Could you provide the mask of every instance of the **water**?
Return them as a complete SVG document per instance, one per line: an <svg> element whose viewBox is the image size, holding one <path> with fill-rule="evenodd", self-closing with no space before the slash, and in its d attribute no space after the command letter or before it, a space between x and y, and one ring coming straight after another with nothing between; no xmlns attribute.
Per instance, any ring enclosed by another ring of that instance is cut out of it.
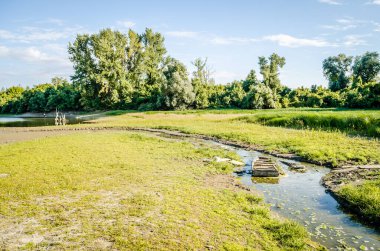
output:
<svg viewBox="0 0 380 251"><path fill-rule="evenodd" d="M256 160L260 156L265 154L254 151L247 151L239 148L235 148L211 141L201 141L219 146L237 152L242 158L246 164L245 169L246 172L239 176L243 184L250 186L263 193L266 202L271 205L271 210L282 216L295 220L306 227L314 240L322 244L331 250L376 250L380 251L380 233L375 230L360 223L352 216L341 210L336 200L328 193L326 193L324 188L320 183L321 178L330 171L328 168L302 163L306 166L307 171L304 173L299 173L289 170L287 166L280 162L281 158L274 158L283 169L286 175L277 179L253 179L250 173L252 161ZM0 126L35 126L54 125L54 118L32 118L0 117ZM69 123L73 124L85 122L100 117L95 115L75 119L69 118ZM191 140L188 138L179 138L183 140ZM160 136L168 136L160 133ZM170 138L178 138L171 135Z"/></svg>
<svg viewBox="0 0 380 251"><path fill-rule="evenodd" d="M246 164L245 168L246 172L239 177L243 184L253 187L264 194L265 201L271 205L271 210L276 212L280 215L294 220L305 226L311 234L313 239L332 250L349 250L353 248L352 250L380 250L380 233L372 228L365 226L360 223L352 216L342 211L337 202L329 193L326 193L324 188L320 183L321 178L330 171L328 168L310 165L303 163L308 170L304 173L299 173L289 170L287 166L279 161L281 158L275 158L285 172L285 176L272 180L275 182L262 182L262 180L255 180L250 173L252 161L256 160L262 154L255 151L247 151L223 145L224 148L228 148L237 152L243 159Z"/></svg>
<svg viewBox="0 0 380 251"><path fill-rule="evenodd" d="M380 250L380 233L373 228L364 225L357 221L354 216L346 213L342 210L337 202L329 193L325 192L325 188L320 184L321 178L331 170L329 168L302 163L306 168L306 173L299 173L294 171L290 171L287 165L279 161L284 159L272 157L284 169L285 175L279 178L255 178L250 175L252 162L256 160L259 156L267 156L257 151L247 151L242 149L229 146L209 140L200 140L203 142L221 147L226 149L235 151L243 160L245 164L245 172L241 175L235 175L240 179L242 183L255 189L262 192L267 203L271 205L271 210L286 218L292 219L305 226L315 241L322 244L330 250ZM194 141L193 139L165 135L160 133L160 136L185 140ZM288 162L297 162L295 161L285 160Z"/></svg>
<svg viewBox="0 0 380 251"><path fill-rule="evenodd" d="M0 127L27 127L44 126L48 126L55 125L55 118L50 117L48 118L27 118L12 116L7 117L3 116L0 116ZM86 121L95 119L100 117L97 115L93 115L89 116L84 116L78 117L72 116L68 116L65 118L69 121L65 124L78 124L83 123Z"/></svg>

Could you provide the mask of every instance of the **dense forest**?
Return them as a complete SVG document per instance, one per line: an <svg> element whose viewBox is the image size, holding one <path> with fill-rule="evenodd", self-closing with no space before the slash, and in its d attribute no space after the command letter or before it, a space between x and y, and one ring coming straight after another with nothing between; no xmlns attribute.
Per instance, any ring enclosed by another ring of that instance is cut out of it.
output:
<svg viewBox="0 0 380 251"><path fill-rule="evenodd" d="M323 73L329 82L328 88L314 85L310 88L303 87L291 89L282 84L279 77L280 69L285 67L286 59L274 53L268 57L258 57L260 81L254 69L250 71L245 80L234 81L225 85L216 84L211 77L211 72L206 59L198 58L192 62L195 69L190 76L185 65L167 54L162 34L146 29L142 35L131 30L126 34L106 28L95 35L81 34L76 36L76 40L68 45L69 57L73 64L74 72L70 82L61 78L53 78L51 82L34 86L33 88L16 86L0 90L0 113L48 112L57 109L65 111L123 109L154 110L225 108L265 109L287 107L331 107L380 108L380 57L378 52L367 52L362 55L354 57L341 54L326 58L322 64Z"/></svg>

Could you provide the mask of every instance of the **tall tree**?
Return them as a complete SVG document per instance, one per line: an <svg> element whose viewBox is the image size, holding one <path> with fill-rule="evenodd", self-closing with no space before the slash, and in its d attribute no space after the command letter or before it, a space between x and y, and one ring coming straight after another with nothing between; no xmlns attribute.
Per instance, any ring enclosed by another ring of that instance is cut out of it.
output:
<svg viewBox="0 0 380 251"><path fill-rule="evenodd" d="M163 70L165 66L165 59L166 49L164 45L164 37L160 33L156 33L151 30L147 28L142 36L143 49L144 53L143 65L143 69L145 77L143 86L140 86L141 90L141 97L144 102L156 103L159 96L160 88L164 81Z"/></svg>
<svg viewBox="0 0 380 251"><path fill-rule="evenodd" d="M84 106L89 109L112 108L123 103L129 103L131 98L132 88L131 84L127 81L127 58L126 54L127 38L123 33L109 29L105 29L96 34L90 35L78 35L74 43L69 45L70 60L74 63L74 68L75 72L72 78L73 82L81 89L82 98L81 100Z"/></svg>
<svg viewBox="0 0 380 251"><path fill-rule="evenodd" d="M168 58L166 68L164 74L166 80L162 86L161 91L160 103L162 108L169 109L184 109L188 107L194 100L195 96L190 80L189 82L187 71L185 66L177 60L172 58Z"/></svg>
<svg viewBox="0 0 380 251"><path fill-rule="evenodd" d="M192 63L195 68L195 69L192 74L193 78L192 76L191 82L194 90L195 96L194 104L195 108L201 108L199 109L207 108L209 105L209 86L210 84L214 84L214 80L211 77L211 69L208 67L207 62L207 57L204 61L202 58L196 58Z"/></svg>
<svg viewBox="0 0 380 251"><path fill-rule="evenodd" d="M279 88L280 88L281 84L279 77L279 70L285 65L286 61L284 57L280 57L278 54L274 53L270 55L268 59L264 57L259 57L259 62L260 72L263 78L263 83L270 88L273 92L274 93L276 93Z"/></svg>
<svg viewBox="0 0 380 251"><path fill-rule="evenodd" d="M375 80L378 75L380 72L380 60L379 53L375 52L367 52L363 55L359 56L356 57L352 68L353 72L354 82L359 81L359 77L363 83L367 83Z"/></svg>
<svg viewBox="0 0 380 251"><path fill-rule="evenodd" d="M337 91L348 87L350 80L350 69L352 62L352 57L344 54L340 54L336 56L329 57L323 61L323 70L324 76L328 79L329 83L329 89L333 91Z"/></svg>
<svg viewBox="0 0 380 251"><path fill-rule="evenodd" d="M255 70L251 70L247 76L243 83L243 88L245 92L249 92L253 87L254 86L258 84L259 82L257 78Z"/></svg>

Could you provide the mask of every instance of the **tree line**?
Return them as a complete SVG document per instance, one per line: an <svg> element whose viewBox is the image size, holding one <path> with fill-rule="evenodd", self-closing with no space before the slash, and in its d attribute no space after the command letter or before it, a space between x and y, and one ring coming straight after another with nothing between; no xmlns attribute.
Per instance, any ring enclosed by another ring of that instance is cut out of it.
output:
<svg viewBox="0 0 380 251"><path fill-rule="evenodd" d="M51 83L37 85L32 88L16 86L0 90L0 113L47 112L55 110L97 110L120 109L159 110L222 108L265 109L287 107L341 107L364 108L380 107L380 58L378 52L368 52L355 58L342 54L324 59L322 66L324 75L329 81L328 88L314 85L310 88L302 87L291 89L282 84L279 77L281 68L285 67L286 59L274 53L268 57L258 57L260 81L254 69L250 71L245 79L223 85L215 84L206 59L198 58L192 62L195 70L189 75L185 65L167 54L162 34L147 28L141 35L132 30L125 34L107 28L95 34L79 34L73 43L69 43L68 48L69 57L73 64L74 72L70 82L61 78L53 78Z"/></svg>

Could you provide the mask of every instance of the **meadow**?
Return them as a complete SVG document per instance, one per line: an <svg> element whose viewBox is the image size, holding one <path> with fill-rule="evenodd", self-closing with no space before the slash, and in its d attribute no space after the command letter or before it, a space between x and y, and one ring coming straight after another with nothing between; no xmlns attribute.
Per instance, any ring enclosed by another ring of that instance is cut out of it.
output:
<svg viewBox="0 0 380 251"><path fill-rule="evenodd" d="M161 128L181 131L186 133L207 135L252 145L255 149L284 153L294 153L308 161L335 168L347 165L380 164L380 143L377 136L379 130L380 110L316 109L252 110L228 110L207 110L164 112L152 112L140 113L120 111L114 111L108 115L120 115L115 117L111 116L95 122L95 125ZM358 184L346 184L336 195L341 197L350 205L357 208L356 212L365 219L378 219L380 210L378 200L379 182L364 182L364 185ZM303 121L309 121L302 126L297 126L296 120ZM286 121L286 123L276 123L272 121Z"/></svg>
<svg viewBox="0 0 380 251"><path fill-rule="evenodd" d="M207 110L155 112L148 112L114 111L105 114L112 115L95 121L92 126L116 126L162 128L182 131L180 132L202 134L254 145L257 148L284 153L294 153L306 160L333 167L349 164L373 164L380 163L380 141L375 137L360 137L360 129L354 130L356 136L346 132L349 130L330 127L300 128L296 129L283 127L263 125L257 118L268 116L282 116L286 117L307 115L308 116L334 116L343 123L354 116L361 117L365 120L378 120L380 116L380 111L376 110L365 111L361 110L334 110L306 109L262 110L230 110Z"/></svg>
<svg viewBox="0 0 380 251"><path fill-rule="evenodd" d="M223 150L210 148L206 145L194 145L190 143L163 139L139 133L110 131L104 132L91 132L87 131L33 139L28 141L0 145L0 173L9 175L0 179L0 213L2 217L0 224L1 248L6 250L25 249L42 249L153 250L169 249L176 250L203 249L234 250L318 250L320 246L311 241L305 229L292 221L281 219L272 214L260 195L240 188L234 184L235 180L229 174L232 170L232 164L203 161L214 156L236 158L236 154Z"/></svg>
<svg viewBox="0 0 380 251"><path fill-rule="evenodd" d="M102 117L85 124L69 125L65 127L42 127L50 133L43 137L28 136L29 140L0 145L0 174L7 174L0 178L0 203L2 248L7 249L78 249L163 249L169 247L176 250L197 249L238 250L315 250L324 248L311 241L306 230L298 224L281 218L272 213L262 197L254 191L242 189L230 175L233 167L229 164L203 161L217 156L238 159L236 154L202 144L196 145L171 139L164 139L138 132L117 131L111 129L130 128L154 128L175 130L190 134L200 134L250 145L256 149L282 153L294 153L308 161L315 162L334 168L349 164L380 164L380 143L377 137L363 136L364 129L355 128L315 126L290 128L264 123L259 118L281 116L288 118L300 116L312 116L327 117L337 114L337 120L345 121L352 117L356 117L376 121L380 111L372 110L299 109L279 110L226 110L153 111L145 112L119 110L104 112ZM377 180L358 184L346 184L336 194L358 208L365 217L377 217L380 210L378 202L378 184ZM78 133L74 129L106 128L106 131L86 130ZM65 129L69 133L53 134L57 129ZM33 130L43 133L40 128L33 128L28 134L33 134Z"/></svg>

